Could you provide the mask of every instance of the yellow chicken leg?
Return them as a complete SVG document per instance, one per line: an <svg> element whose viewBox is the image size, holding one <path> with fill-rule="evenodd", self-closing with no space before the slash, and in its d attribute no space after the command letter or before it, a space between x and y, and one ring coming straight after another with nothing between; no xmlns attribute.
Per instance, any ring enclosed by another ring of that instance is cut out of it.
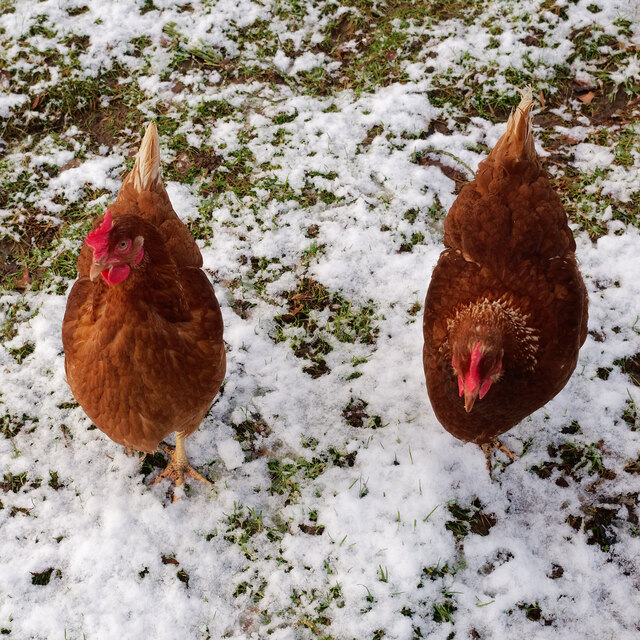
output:
<svg viewBox="0 0 640 640"><path fill-rule="evenodd" d="M191 466L186 455L185 447L184 443L185 439L181 433L176 432L176 447L172 450L169 446L162 444L163 449L171 456L171 460L163 472L151 482L152 485L158 483L163 479L167 479L174 482L176 487L183 485L185 476L206 484L212 484Z"/></svg>
<svg viewBox="0 0 640 640"><path fill-rule="evenodd" d="M516 458L515 454L502 443L498 438L495 438L488 443L484 443L479 445L484 453L486 457L486 462L489 473L491 473L491 455L494 450L499 450L506 454L512 461Z"/></svg>

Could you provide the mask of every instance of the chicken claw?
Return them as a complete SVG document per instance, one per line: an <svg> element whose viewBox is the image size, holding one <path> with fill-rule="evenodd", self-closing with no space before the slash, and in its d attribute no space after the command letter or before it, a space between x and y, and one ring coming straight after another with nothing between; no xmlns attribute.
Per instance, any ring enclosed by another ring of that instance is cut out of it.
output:
<svg viewBox="0 0 640 640"><path fill-rule="evenodd" d="M210 485L212 484L209 480L205 478L191 466L186 455L184 444L184 437L180 434L176 433L176 447L174 448L162 443L162 449L172 457L167 467L149 484L153 485L164 479L168 479L174 483L175 487L179 487L184 483L185 477Z"/></svg>
<svg viewBox="0 0 640 640"><path fill-rule="evenodd" d="M505 445L497 438L495 438L488 442L479 445L484 453L486 457L487 470L491 473L491 454L494 450L498 450L504 452L513 462L516 458L515 454Z"/></svg>

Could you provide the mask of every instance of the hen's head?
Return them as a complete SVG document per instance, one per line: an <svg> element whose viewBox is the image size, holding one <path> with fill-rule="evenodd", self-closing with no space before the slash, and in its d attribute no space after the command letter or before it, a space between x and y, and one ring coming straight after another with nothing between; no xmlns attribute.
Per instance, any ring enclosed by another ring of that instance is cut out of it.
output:
<svg viewBox="0 0 640 640"><path fill-rule="evenodd" d="M476 400L484 398L494 382L498 380L502 374L504 353L500 334L492 328L488 328L486 335L482 335L475 331L465 340L461 340L454 344L452 360L452 367L458 378L459 395L464 398L466 412L470 412Z"/></svg>
<svg viewBox="0 0 640 640"><path fill-rule="evenodd" d="M93 261L90 271L90 280L95 280L100 274L107 284L111 285L123 282L130 275L131 267L140 263L144 255L144 239L142 235L136 235L135 230L123 220L113 221L110 210L107 210L102 224L88 235L85 241L93 250Z"/></svg>

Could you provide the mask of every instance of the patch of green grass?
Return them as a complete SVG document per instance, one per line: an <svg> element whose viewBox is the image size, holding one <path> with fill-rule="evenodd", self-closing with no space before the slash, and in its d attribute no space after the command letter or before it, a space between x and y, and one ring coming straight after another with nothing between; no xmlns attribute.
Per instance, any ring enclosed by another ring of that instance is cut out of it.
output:
<svg viewBox="0 0 640 640"><path fill-rule="evenodd" d="M11 472L3 474L3 480L0 484L0 489L6 492L11 491L14 493L18 493L21 488L26 484L27 480L27 471L20 474L13 474Z"/></svg>
<svg viewBox="0 0 640 640"><path fill-rule="evenodd" d="M558 190L570 220L575 223L594 240L608 233L606 223L601 218L607 208L611 207L612 218L640 228L640 214L636 206L640 203L640 194L629 203L622 202L602 193L602 188L598 186L607 176L609 169L597 169L588 174L582 173L569 166L563 166L564 175L554 180L554 187Z"/></svg>
<svg viewBox="0 0 640 640"><path fill-rule="evenodd" d="M31 580L32 584L38 586L45 586L49 584L52 575L54 571L53 566L41 572L31 572L32 579ZM56 568L56 577L62 577L62 574L60 570Z"/></svg>
<svg viewBox="0 0 640 640"><path fill-rule="evenodd" d="M255 412L246 415L246 419L240 423L232 425L236 434L234 438L241 443L243 450L249 457L249 459L254 459L261 455L259 444L261 440L265 438L271 434L272 430L260 414Z"/></svg>
<svg viewBox="0 0 640 640"><path fill-rule="evenodd" d="M239 546L248 560L254 560L260 555L258 548L259 543L258 538L264 537L268 542L272 543L280 541L286 532L286 524L276 524L266 525L263 521L262 512L250 507L246 507L234 501L234 511L230 514L226 514L227 522L223 536L225 540Z"/></svg>
<svg viewBox="0 0 640 640"><path fill-rule="evenodd" d="M274 117L272 121L274 125L280 125L289 123L293 121L298 117L298 113L297 109L292 113L281 113Z"/></svg>
<svg viewBox="0 0 640 640"><path fill-rule="evenodd" d="M445 591L443 593L443 600L438 603L433 603L433 611L432 616L434 621L438 623L449 623L454 624L453 613L458 609L454 604L452 599L450 598L451 594Z"/></svg>
<svg viewBox="0 0 640 640"><path fill-rule="evenodd" d="M76 249L70 249L61 253L53 260L49 269L52 274L68 280L75 279L77 276L77 260L79 251Z"/></svg>
<svg viewBox="0 0 640 640"><path fill-rule="evenodd" d="M336 311L330 317L326 327L327 331L336 337L340 342L353 343L357 341L369 345L374 344L380 329L374 323L377 317L372 303L355 308L353 304L338 294L334 294L329 308Z"/></svg>
<svg viewBox="0 0 640 640"><path fill-rule="evenodd" d="M421 579L418 585L418 589L424 587L424 579L427 578L432 581L443 578L448 575L453 577L457 572L466 567L466 562L462 559L450 566L448 563L441 564L439 563L433 566L424 568L421 575Z"/></svg>
<svg viewBox="0 0 640 640"><path fill-rule="evenodd" d="M369 415L366 410L368 403L360 398L356 399L352 397L342 413L343 417L348 424L353 427L358 428L375 429L387 426L387 424L383 424L381 416L375 415Z"/></svg>
<svg viewBox="0 0 640 640"><path fill-rule="evenodd" d="M271 459L267 464L271 481L270 491L272 494L287 495L286 503L294 502L299 497L300 493L299 483L294 478L298 470L298 466L293 462L286 462L275 459Z"/></svg>
<svg viewBox="0 0 640 640"><path fill-rule="evenodd" d="M302 255L302 265L307 268L313 262L319 262L321 257L325 253L326 245L324 244L320 244L315 240L313 240L307 249L303 250Z"/></svg>
<svg viewBox="0 0 640 640"><path fill-rule="evenodd" d="M34 352L35 348L35 343L28 341L21 346L22 347L10 348L8 349L9 353L14 357L18 364L22 364L23 361Z"/></svg>
<svg viewBox="0 0 640 640"><path fill-rule="evenodd" d="M334 608L339 609L345 607L345 602L340 583L330 584L325 590L314 588L303 589L298 587L291 588L290 599L290 604L282 614L294 621L296 626L305 631L305 638L310 633L321 640L333 640L338 637L331 635L327 635L326 631L332 621L330 617Z"/></svg>
<svg viewBox="0 0 640 640"><path fill-rule="evenodd" d="M558 446L551 445L546 449L552 460L541 464L532 466L531 471L543 479L550 477L555 469L559 470L562 475L556 482L560 486L568 486L565 478L570 477L579 482L585 471L589 474L594 474L604 479L611 478L611 472L605 468L602 458L601 443L592 443L587 445L579 442L568 441Z"/></svg>
<svg viewBox="0 0 640 640"><path fill-rule="evenodd" d="M281 44L277 35L271 28L271 24L267 21L263 20L257 20L250 25L241 28L235 33L228 34L238 45L241 52L246 55L251 51L255 58L260 59L268 59L275 55L278 49ZM235 71L238 74L247 73L239 66ZM234 70L228 69L227 73L233 73ZM263 72L259 68L258 73ZM282 6L279 2L278 7Z"/></svg>
<svg viewBox="0 0 640 640"><path fill-rule="evenodd" d="M52 470L49 470L49 477L48 486L57 491L61 488L65 485L59 480L58 473Z"/></svg>
<svg viewBox="0 0 640 640"><path fill-rule="evenodd" d="M207 177L200 185L200 195L205 196L217 196L226 192L232 192L237 199L241 200L247 195L256 196L255 187L249 178L254 170L253 164L255 160L254 153L248 148L243 146L232 151L224 159L219 168Z"/></svg>
<svg viewBox="0 0 640 640"><path fill-rule="evenodd" d="M622 416L622 420L632 429L636 431L640 431L640 413L636 404L631 397L626 401L626 406L623 412Z"/></svg>
<svg viewBox="0 0 640 640"><path fill-rule="evenodd" d="M637 148L638 131L634 125L628 125L618 133L615 150L615 164L627 167L634 165L634 158L633 151Z"/></svg>
<svg viewBox="0 0 640 640"><path fill-rule="evenodd" d="M621 16L613 21L613 25L618 26L618 35L628 38L632 37L632 32L630 28L632 25L631 21Z"/></svg>
<svg viewBox="0 0 640 640"><path fill-rule="evenodd" d="M327 338L332 336L340 342L353 343L358 342L368 345L374 344L379 330L374 323L377 318L372 305L365 305L357 308L339 293L332 293L323 285L310 278L303 277L296 289L286 294L289 312L275 317L275 328L270 334L274 341L279 342L288 340L297 357L309 360L314 363L305 369L314 378L330 372L323 357L333 349ZM320 314L329 310L328 320L322 321L325 316Z"/></svg>
<svg viewBox="0 0 640 640"><path fill-rule="evenodd" d="M472 500L468 506L462 506L456 501L452 501L447 504L447 508L452 518L445 523L445 528L452 532L457 541L461 541L470 533L484 536L488 535L489 531L496 523L496 518L494 513L484 513L484 508L478 497Z"/></svg>
<svg viewBox="0 0 640 640"><path fill-rule="evenodd" d="M25 298L20 298L15 301L8 300L0 302L0 315L3 319L0 325L0 338L4 341L10 341L17 333L19 323L27 321L37 315L39 310L31 313L31 308Z"/></svg>
<svg viewBox="0 0 640 640"><path fill-rule="evenodd" d="M33 424L28 430L27 428L27 433L32 433L38 426L39 419L34 417L30 417L24 414L20 417L10 414L6 414L0 417L0 432L6 439L11 439L18 435L27 424L29 422Z"/></svg>
<svg viewBox="0 0 640 640"><path fill-rule="evenodd" d="M237 111L236 107L226 100L222 99L208 100L203 100L196 108L196 113L200 120L199 124L202 124L202 120L207 119L215 120L227 118L232 115Z"/></svg>
<svg viewBox="0 0 640 640"><path fill-rule="evenodd" d="M335 447L331 447L325 452L316 451L316 447L307 442L308 447L314 451L314 455L310 459L300 456L283 460L276 458L269 460L267 465L271 482L270 493L285 496L285 504L289 504L297 501L301 493L301 486L305 480L313 481L322 475L331 466L341 467L354 467L357 451L350 452L342 451Z"/></svg>

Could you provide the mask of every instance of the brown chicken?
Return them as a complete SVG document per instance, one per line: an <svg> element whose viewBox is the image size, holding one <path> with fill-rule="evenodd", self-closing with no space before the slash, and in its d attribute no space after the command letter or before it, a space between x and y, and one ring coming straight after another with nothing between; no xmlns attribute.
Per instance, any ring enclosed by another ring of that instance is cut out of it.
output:
<svg viewBox="0 0 640 640"><path fill-rule="evenodd" d="M208 482L188 464L183 440L195 431L205 416L224 379L226 364L221 311L212 286L202 269L202 256L190 233L174 212L161 178L157 128L152 122L148 127L133 169L125 179L116 201L94 225L83 246L78 261L79 277L69 295L62 330L67 380L76 399L96 426L113 440L127 448L149 453L154 452L165 437L176 431L176 445L170 464L157 479L168 478L181 485L185 476Z"/></svg>
<svg viewBox="0 0 640 640"><path fill-rule="evenodd" d="M445 219L444 249L434 270L425 301L423 359L428 393L434 412L445 429L459 439L481 445L488 459L494 446L513 455L495 439L558 394L572 374L587 331L587 294L574 257L575 243L561 202L537 159L531 127L532 91L526 90L515 113L510 116L506 132L479 167L475 179L463 188Z"/></svg>

